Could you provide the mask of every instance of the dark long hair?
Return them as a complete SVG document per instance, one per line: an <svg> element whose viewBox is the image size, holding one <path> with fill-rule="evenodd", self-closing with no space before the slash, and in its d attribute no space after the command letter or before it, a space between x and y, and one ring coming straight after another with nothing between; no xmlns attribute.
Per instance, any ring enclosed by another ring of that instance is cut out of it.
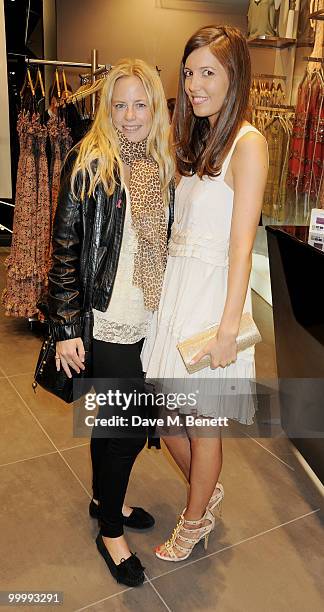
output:
<svg viewBox="0 0 324 612"><path fill-rule="evenodd" d="M251 84L251 64L249 52L245 37L238 29L228 26L207 26L200 29L190 38L185 47L180 69L177 100L173 122L173 136L175 147L177 168L180 174L186 176L196 173L201 177L205 175L212 176L218 176L221 171L222 165L234 141L236 135L246 115L249 101L249 95ZM225 69L229 79L228 91L215 126L211 127L207 117L200 118L194 115L191 104L185 92L185 84L184 69L187 58L193 51L208 45L210 50Z"/></svg>

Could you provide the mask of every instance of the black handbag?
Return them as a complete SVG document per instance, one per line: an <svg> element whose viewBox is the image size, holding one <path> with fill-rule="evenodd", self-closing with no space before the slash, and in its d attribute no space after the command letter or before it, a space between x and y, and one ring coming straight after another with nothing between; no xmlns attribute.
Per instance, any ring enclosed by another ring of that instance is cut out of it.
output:
<svg viewBox="0 0 324 612"><path fill-rule="evenodd" d="M68 403L70 403L77 400L90 390L92 386L92 343L93 321L93 314L91 310L81 316L82 324L82 338L85 350L85 369L81 370L79 374L71 368L72 378L68 377L62 367L57 372L55 359L56 351L56 343L52 329L50 320L48 321L49 329L49 333L42 346L37 363L35 371L34 380L32 386L35 392L38 385Z"/></svg>

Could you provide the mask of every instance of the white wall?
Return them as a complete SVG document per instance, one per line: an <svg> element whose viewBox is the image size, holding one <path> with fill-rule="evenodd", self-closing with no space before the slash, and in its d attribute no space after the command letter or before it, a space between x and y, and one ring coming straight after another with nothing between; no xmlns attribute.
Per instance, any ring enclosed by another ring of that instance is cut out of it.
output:
<svg viewBox="0 0 324 612"><path fill-rule="evenodd" d="M167 98L176 95L179 65L185 41L201 26L220 23L237 26L246 31L247 20L245 14L246 10L244 2L240 3L242 14L227 15L223 12L219 14L204 11L164 9L159 7L160 0L57 0L58 59L89 62L91 48L99 49L99 63L114 63L119 58L129 56L138 57L162 68L161 76ZM229 2L230 10L236 10L233 2Z"/></svg>
<svg viewBox="0 0 324 612"><path fill-rule="evenodd" d="M3 0L0 0L0 81L1 85L0 90L0 107L1 111L0 130L0 198L12 198L11 173L10 148L9 116L8 97L7 74L6 49L5 34L4 5Z"/></svg>

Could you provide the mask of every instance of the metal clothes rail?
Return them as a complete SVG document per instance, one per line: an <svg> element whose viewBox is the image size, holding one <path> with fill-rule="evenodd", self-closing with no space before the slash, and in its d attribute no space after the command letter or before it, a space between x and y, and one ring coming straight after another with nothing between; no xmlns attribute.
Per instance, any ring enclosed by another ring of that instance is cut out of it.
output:
<svg viewBox="0 0 324 612"><path fill-rule="evenodd" d="M7 231L12 234L13 232L13 231L4 225L0 222L0 231L4 231L3 230ZM15 207L14 204L1 200L0 199L0 204L1 204L12 207L13 208Z"/></svg>
<svg viewBox="0 0 324 612"><path fill-rule="evenodd" d="M285 82L286 82L287 78L288 77L284 75L266 74L252 74L252 79L256 78L257 79L262 79L281 80Z"/></svg>
<svg viewBox="0 0 324 612"><path fill-rule="evenodd" d="M3 230L7 231L12 234L13 232L13 231L5 226L1 223L0 224L0 231L4 231Z"/></svg>
<svg viewBox="0 0 324 612"><path fill-rule="evenodd" d="M14 207L14 204L4 201L0 200L0 204L2 204L12 207Z"/></svg>
<svg viewBox="0 0 324 612"><path fill-rule="evenodd" d="M322 57L323 58L318 57L306 56L307 57L303 57L303 61L314 62L322 63L324 62L324 58Z"/></svg>
<svg viewBox="0 0 324 612"><path fill-rule="evenodd" d="M52 60L28 58L26 56L25 61L28 64L44 65L63 66L67 67L86 68L92 68L92 63L74 62L59 60ZM103 68L106 66L101 64L96 67L97 68Z"/></svg>
<svg viewBox="0 0 324 612"><path fill-rule="evenodd" d="M74 62L63 60L51 60L45 59L25 58L26 65L44 65L64 67L87 68L91 68L91 79L94 84L96 78L96 74L98 70L105 68L105 65L97 63L98 53L97 49L91 49L91 63L78 62ZM94 93L91 97L91 115L93 118L95 113L96 99L96 94Z"/></svg>
<svg viewBox="0 0 324 612"><path fill-rule="evenodd" d="M279 105L265 106L259 105L261 106L255 106L253 110L269 111L274 112L283 112L281 113L290 112L295 112L295 110L296 110L294 106L284 105Z"/></svg>

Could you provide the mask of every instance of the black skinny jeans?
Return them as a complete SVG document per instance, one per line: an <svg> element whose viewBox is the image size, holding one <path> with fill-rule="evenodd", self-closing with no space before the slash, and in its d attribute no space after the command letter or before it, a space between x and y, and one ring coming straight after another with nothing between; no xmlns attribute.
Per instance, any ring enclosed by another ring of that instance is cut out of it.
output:
<svg viewBox="0 0 324 612"><path fill-rule="evenodd" d="M146 442L146 433L143 429L139 432L133 429L131 423L123 432L130 437L96 437L99 431L93 428L90 448L93 473L93 498L100 502L100 522L102 535L109 537L120 537L123 533L123 522L122 509L131 471L137 456L144 447ZM130 384L129 379L136 379L141 385L144 380L140 357L142 341L132 344L117 344L93 340L93 379L101 379L100 383L96 385L96 393L107 391L110 386L109 379L115 379L117 389L127 392L135 386ZM107 412L99 408L98 417L107 416ZM123 413L126 417L130 410ZM145 415L138 410L137 414ZM103 385L105 379L107 380L107 384ZM100 435L106 435L101 430Z"/></svg>

